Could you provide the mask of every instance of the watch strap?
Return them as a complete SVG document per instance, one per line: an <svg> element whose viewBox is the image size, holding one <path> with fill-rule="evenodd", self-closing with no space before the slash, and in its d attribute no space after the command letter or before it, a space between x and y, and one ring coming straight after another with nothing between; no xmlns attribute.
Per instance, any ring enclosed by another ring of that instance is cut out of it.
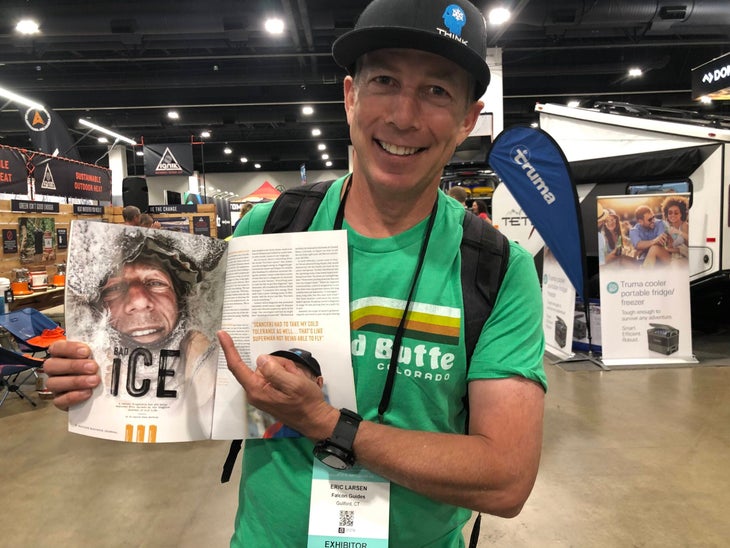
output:
<svg viewBox="0 0 730 548"><path fill-rule="evenodd" d="M332 435L327 441L346 451L352 452L355 436L362 418L354 412L344 408L340 410L340 416L334 430Z"/></svg>

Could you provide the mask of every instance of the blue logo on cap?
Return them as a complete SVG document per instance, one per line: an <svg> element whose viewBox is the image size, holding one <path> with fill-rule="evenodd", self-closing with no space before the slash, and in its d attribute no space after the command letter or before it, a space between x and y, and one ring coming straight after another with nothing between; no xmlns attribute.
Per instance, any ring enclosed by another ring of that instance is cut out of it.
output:
<svg viewBox="0 0 730 548"><path fill-rule="evenodd" d="M450 4L445 10L443 16L444 25L450 30L448 31L457 37L460 37L463 28L466 22L466 15L463 9L459 6L455 4Z"/></svg>

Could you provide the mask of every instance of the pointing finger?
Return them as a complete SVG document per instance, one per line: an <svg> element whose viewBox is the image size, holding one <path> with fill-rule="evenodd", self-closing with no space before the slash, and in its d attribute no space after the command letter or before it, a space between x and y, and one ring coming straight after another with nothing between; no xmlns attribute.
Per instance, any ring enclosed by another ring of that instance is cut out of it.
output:
<svg viewBox="0 0 730 548"><path fill-rule="evenodd" d="M248 384L253 382L254 373L241 358L230 335L221 329L217 334L229 369L240 384L246 389Z"/></svg>

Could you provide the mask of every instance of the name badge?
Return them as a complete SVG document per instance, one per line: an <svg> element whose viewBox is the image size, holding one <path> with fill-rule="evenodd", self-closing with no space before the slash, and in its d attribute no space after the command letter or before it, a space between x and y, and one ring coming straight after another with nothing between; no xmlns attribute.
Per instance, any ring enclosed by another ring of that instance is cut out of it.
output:
<svg viewBox="0 0 730 548"><path fill-rule="evenodd" d="M356 466L348 470L335 470L314 459L310 509L308 548L388 548L390 482L363 468Z"/></svg>

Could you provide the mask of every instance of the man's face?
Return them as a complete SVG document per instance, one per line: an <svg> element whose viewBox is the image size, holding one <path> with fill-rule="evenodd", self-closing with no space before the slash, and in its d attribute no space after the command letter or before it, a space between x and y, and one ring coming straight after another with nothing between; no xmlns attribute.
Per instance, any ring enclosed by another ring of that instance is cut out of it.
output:
<svg viewBox="0 0 730 548"><path fill-rule="evenodd" d="M643 214L639 222L644 227L648 229L653 229L655 225L655 219L653 214L649 212Z"/></svg>
<svg viewBox="0 0 730 548"><path fill-rule="evenodd" d="M452 158L455 149L468 135L475 123L482 106L482 102L472 103L468 100L470 90L468 74L454 63L434 54L409 49L391 49L372 52L363 56L355 81L349 77L345 80L345 103L351 138L355 151L355 169L368 185L388 189L392 196L409 192L416 197L422 194L425 189L438 186L444 165Z"/></svg>
<svg viewBox="0 0 730 548"><path fill-rule="evenodd" d="M162 340L172 332L178 321L178 302L169 274L155 265L142 262L125 264L115 275L111 276L101 290L101 299L104 306L109 312L111 324L117 331L142 345L150 345Z"/></svg>

